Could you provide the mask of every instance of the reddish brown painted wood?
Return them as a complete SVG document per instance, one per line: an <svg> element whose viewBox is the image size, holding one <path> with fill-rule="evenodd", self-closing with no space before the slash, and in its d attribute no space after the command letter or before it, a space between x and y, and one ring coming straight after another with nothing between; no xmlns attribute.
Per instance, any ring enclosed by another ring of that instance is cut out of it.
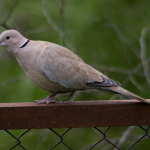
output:
<svg viewBox="0 0 150 150"><path fill-rule="evenodd" d="M131 126L146 125L150 125L150 105L145 104L134 100L110 100L106 101L87 101L81 102L81 101L69 103L61 103L63 102L57 103L53 103L49 105L38 105L34 103L0 103L0 129L29 129L50 128L54 128L77 127L89 127L112 126Z"/></svg>

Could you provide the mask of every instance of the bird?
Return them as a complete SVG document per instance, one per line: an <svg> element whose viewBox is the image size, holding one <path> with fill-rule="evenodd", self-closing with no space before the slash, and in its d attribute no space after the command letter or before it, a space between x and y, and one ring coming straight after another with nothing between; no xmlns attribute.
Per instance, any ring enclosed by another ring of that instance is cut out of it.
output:
<svg viewBox="0 0 150 150"><path fill-rule="evenodd" d="M42 100L36 100L35 102L38 104L49 104L56 101L52 99L57 95L65 93L69 93L69 95L64 101L68 100L73 101L73 98L76 91L82 91L95 89L98 90L102 90L119 94L131 98L133 98L142 102L149 104L147 100L141 97L136 95L121 87L120 83L107 77L107 76L102 73L86 63L78 56L74 53L68 49L64 47L54 43L45 41L39 41L29 40L16 30L11 29L5 31L0 34L0 45L6 47L8 51L12 53L16 58L18 62L21 67L25 72L29 79L37 86L51 93L46 99Z"/></svg>

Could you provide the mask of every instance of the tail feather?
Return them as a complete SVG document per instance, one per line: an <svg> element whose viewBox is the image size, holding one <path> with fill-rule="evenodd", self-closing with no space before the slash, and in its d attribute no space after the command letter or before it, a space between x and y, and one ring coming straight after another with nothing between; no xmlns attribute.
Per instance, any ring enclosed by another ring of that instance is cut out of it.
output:
<svg viewBox="0 0 150 150"><path fill-rule="evenodd" d="M122 95L132 98L134 98L140 101L145 103L150 104L150 102L149 102L141 97L134 94L126 90L119 86L117 87L110 87L108 88L109 90Z"/></svg>
<svg viewBox="0 0 150 150"><path fill-rule="evenodd" d="M119 83L117 84L112 84L114 83L118 83L112 80L108 80L112 83L110 85L109 82L104 82L104 83L102 82L98 83L100 82L96 83L98 82L93 83L89 83L88 82L87 87L93 89L105 90L111 92L112 92L123 95L128 97L133 98L145 103L150 104L150 102L149 102L141 97L128 91L123 88L119 86L118 87ZM113 85L115 86L112 86Z"/></svg>

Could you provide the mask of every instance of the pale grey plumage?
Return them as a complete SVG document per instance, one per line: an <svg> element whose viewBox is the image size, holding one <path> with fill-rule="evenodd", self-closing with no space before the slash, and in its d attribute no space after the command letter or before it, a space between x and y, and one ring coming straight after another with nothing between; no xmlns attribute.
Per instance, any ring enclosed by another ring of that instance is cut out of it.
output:
<svg viewBox="0 0 150 150"><path fill-rule="evenodd" d="M29 78L38 86L48 91L53 93L53 95L48 97L49 101L46 100L39 103L49 103L50 101L57 93L72 92L71 97L74 93L74 91L82 90L95 89L105 90L110 91L130 97L137 99L146 103L150 103L142 98L120 87L120 83L111 79L110 79L103 74L97 70L88 65L81 59L75 54L66 48L53 43L42 41L30 41L30 42L17 31L13 30L8 30L3 32L0 36L0 41L1 45L6 46L8 50L12 52L17 59L20 65L26 73Z"/></svg>

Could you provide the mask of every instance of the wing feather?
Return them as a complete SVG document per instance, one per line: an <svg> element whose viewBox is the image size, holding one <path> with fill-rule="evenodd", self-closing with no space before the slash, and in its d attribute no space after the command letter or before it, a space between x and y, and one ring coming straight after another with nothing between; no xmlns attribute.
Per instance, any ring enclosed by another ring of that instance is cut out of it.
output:
<svg viewBox="0 0 150 150"><path fill-rule="evenodd" d="M48 41L47 46L43 51L43 52L40 56L41 69L50 81L56 82L63 86L67 88L84 89L86 89L86 86L96 87L100 86L99 87L103 86L104 87L110 87L119 86L120 84L118 82L108 78L108 77L102 74L102 73L83 62L84 61L77 56L77 55L70 51L66 48L58 45L57 44L49 43Z"/></svg>
<svg viewBox="0 0 150 150"><path fill-rule="evenodd" d="M51 49L50 47L44 50L40 60L41 62L41 69L48 78L50 80L58 83L63 86L67 88L81 88L85 86L86 86L86 82L89 80L89 76L88 73L84 67L82 67L82 60L76 55L70 51L63 47L62 46L60 51L60 46L56 47Z"/></svg>

